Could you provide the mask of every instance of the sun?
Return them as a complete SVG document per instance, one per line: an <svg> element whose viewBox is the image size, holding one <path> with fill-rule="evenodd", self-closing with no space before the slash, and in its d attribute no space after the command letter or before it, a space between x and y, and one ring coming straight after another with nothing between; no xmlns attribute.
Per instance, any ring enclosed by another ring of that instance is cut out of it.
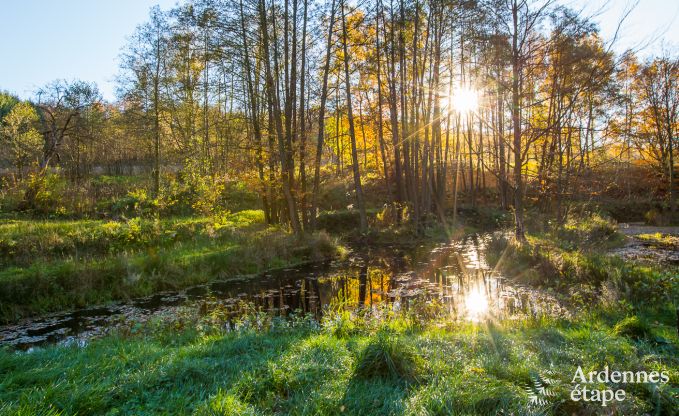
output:
<svg viewBox="0 0 679 416"><path fill-rule="evenodd" d="M487 298L485 294L478 287L467 294L464 301L467 314L470 319L477 319L483 316L487 312L489 307Z"/></svg>
<svg viewBox="0 0 679 416"><path fill-rule="evenodd" d="M475 111L478 107L478 91L472 89L466 88L460 88L453 91L452 95L449 99L449 103L454 109L460 113L466 113Z"/></svg>

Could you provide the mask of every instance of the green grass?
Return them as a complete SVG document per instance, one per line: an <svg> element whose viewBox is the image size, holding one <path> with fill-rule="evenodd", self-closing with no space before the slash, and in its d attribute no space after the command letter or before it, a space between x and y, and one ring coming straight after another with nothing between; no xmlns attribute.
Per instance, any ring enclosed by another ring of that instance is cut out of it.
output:
<svg viewBox="0 0 679 416"><path fill-rule="evenodd" d="M526 414L602 414L599 404L569 401L571 381L579 364L586 371L601 369L669 371L671 383L655 385L624 385L628 398L614 408L613 414L676 414L679 404L676 389L679 375L678 340L674 328L658 322L648 327L654 339L663 339L663 343L626 336L615 329L624 316L614 312L588 314L576 320L553 320L545 319L483 324L435 322L415 327L406 317L398 316L372 324L363 319L354 321L355 331L349 336L334 335L330 318L319 327L301 319L294 323L271 325L260 331L249 329L228 333L198 323L177 331L175 322L156 323L136 335L117 334L95 341L83 349L72 347L52 347L30 353L0 352L0 411L1 415L40 414L55 410L64 414L194 414L198 415L277 414L324 415L328 414L463 415ZM542 406L531 405L530 397L541 385L550 390Z"/></svg>
<svg viewBox="0 0 679 416"><path fill-rule="evenodd" d="M500 270L515 282L543 288L554 292L557 297L577 310L594 304L615 305L626 310L634 310L634 305L641 304L661 305L673 309L679 297L679 267L668 265L647 265L630 262L609 254L609 250L622 244L624 239L613 223L594 215L584 221L571 221L564 227L556 231L528 234L526 244L518 244L503 237L494 238L487 247L486 257L490 265Z"/></svg>
<svg viewBox="0 0 679 416"><path fill-rule="evenodd" d="M677 274L672 270L635 265L597 252L601 238L611 242L618 238L597 220L590 226L573 225L565 234L532 235L528 246L516 246L499 241L492 242L489 250L497 252L493 260L515 277L550 290L573 307L574 317L545 317L477 323L451 321L440 314L382 311L373 315L340 309L329 310L320 324L306 317L294 315L286 320L246 308L233 329L227 332L218 308L211 312L188 306L174 316L154 319L140 326L133 323L84 347L53 346L24 354L0 349L0 415L110 414L261 415L285 414L304 415L599 415L679 415L679 340L676 327ZM143 276L153 276L152 270L204 270L207 277L211 267L243 267L249 263L246 253L254 253L253 262L262 254L252 241L260 241L269 251L273 235L282 235L279 250L284 250L289 239L278 231L252 225L217 238L214 246L187 239L157 250L166 254L155 259L142 247L128 257ZM625 388L627 399L603 410L599 403L570 401L572 380L579 365L583 370L662 371L669 373L670 383L612 385L596 384L596 388ZM573 244L577 238L587 242L582 249ZM82 273L94 266L85 265Z"/></svg>
<svg viewBox="0 0 679 416"><path fill-rule="evenodd" d="M139 251L149 247L168 247L180 242L204 242L225 237L230 231L262 228L264 219L262 211L250 210L217 217L188 217L157 220L142 218L115 221L95 220L10 220L0 223L0 258L5 265L27 266L38 260L68 259L74 257L83 258Z"/></svg>
<svg viewBox="0 0 679 416"><path fill-rule="evenodd" d="M177 289L219 278L225 278L239 274L250 274L269 269L332 256L336 253L336 243L325 234L317 234L298 239L279 228L264 225L261 211L245 211L216 218L212 217L171 219L160 221L134 219L124 222L102 221L9 221L0 226L0 258L4 261L0 272L0 321L11 321L24 316L99 303L111 300L145 295L164 290Z"/></svg>
<svg viewBox="0 0 679 416"><path fill-rule="evenodd" d="M662 247L669 248L675 248L679 247L679 237L667 234L657 233L651 234L641 234L636 237L641 240L650 244L655 245Z"/></svg>

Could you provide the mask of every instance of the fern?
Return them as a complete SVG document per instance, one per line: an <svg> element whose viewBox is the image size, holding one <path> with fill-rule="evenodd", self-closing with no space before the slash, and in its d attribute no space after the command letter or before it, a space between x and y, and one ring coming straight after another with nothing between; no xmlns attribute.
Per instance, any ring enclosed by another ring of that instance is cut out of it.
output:
<svg viewBox="0 0 679 416"><path fill-rule="evenodd" d="M552 377L552 372L548 370L543 373L537 372L531 372L530 377L531 383L524 386L524 390L527 394L529 401L526 407L526 415L535 416L547 414L549 409L552 405L552 399L557 395L554 390L560 383L558 379Z"/></svg>

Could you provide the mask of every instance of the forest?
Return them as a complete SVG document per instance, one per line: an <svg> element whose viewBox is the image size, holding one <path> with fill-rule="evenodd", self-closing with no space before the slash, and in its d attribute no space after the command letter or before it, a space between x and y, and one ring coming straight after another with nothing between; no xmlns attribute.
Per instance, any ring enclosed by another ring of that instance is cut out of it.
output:
<svg viewBox="0 0 679 416"><path fill-rule="evenodd" d="M0 415L181 414L208 415L282 414L501 415L678 415L679 404L679 50L666 45L651 55L643 47L621 51L616 46L627 15L621 16L614 38L602 37L597 15L551 0L181 0L172 8L153 7L120 51L115 100L105 100L93 81L57 78L24 98L0 88Z"/></svg>

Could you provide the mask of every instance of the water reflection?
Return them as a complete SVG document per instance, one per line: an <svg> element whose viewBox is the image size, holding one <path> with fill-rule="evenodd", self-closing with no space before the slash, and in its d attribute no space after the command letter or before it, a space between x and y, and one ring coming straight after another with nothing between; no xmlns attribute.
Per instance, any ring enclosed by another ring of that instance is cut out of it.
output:
<svg viewBox="0 0 679 416"><path fill-rule="evenodd" d="M285 315L294 310L311 314L320 319L326 307L373 308L389 302L394 310L407 309L415 302L443 304L451 319L468 319L476 321L487 319L507 319L515 316L563 313L558 302L541 292L509 283L507 279L490 269L484 259L484 248L493 235L484 233L447 244L406 248L396 246L356 248L348 260L312 264L301 267L276 270L257 277L215 282L191 288L181 292L162 293L140 299L36 319L0 328L0 344L11 345L23 349L37 345L58 342L71 342L101 335L123 320L144 321L152 317L176 313L177 307L195 304L199 307L207 299L214 299L235 315L242 300L270 313Z"/></svg>
<svg viewBox="0 0 679 416"><path fill-rule="evenodd" d="M477 288L467 293L464 298L464 302L466 310L466 314L468 318L474 320L478 320L486 315L489 307L488 302L488 298L484 292Z"/></svg>

